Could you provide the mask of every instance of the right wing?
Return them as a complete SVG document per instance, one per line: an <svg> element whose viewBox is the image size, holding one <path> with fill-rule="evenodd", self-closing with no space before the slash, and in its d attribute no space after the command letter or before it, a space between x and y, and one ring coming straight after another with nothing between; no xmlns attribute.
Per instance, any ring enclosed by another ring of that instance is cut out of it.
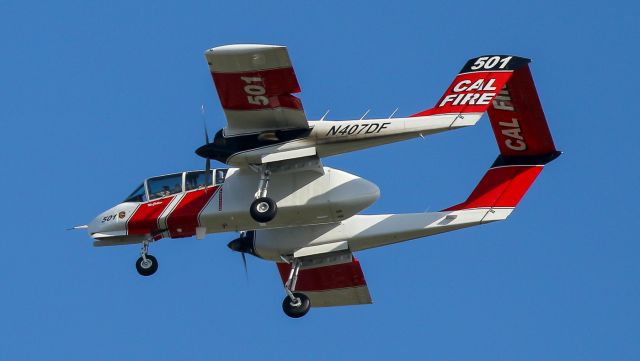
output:
<svg viewBox="0 0 640 361"><path fill-rule="evenodd" d="M225 136L232 136L288 129L307 129L309 126L300 99L291 94L300 92L300 88L288 54L287 48L283 46L251 44L237 44L217 47L207 50L205 54L227 121L227 126L224 130Z"/></svg>

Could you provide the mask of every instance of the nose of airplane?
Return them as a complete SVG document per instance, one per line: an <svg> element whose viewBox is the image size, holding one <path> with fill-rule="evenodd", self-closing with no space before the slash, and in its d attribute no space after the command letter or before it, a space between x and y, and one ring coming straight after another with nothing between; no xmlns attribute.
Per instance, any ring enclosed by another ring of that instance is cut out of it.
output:
<svg viewBox="0 0 640 361"><path fill-rule="evenodd" d="M92 220L87 226L87 230L90 235L95 238L94 235L104 235L119 236L126 235L126 215L132 213L131 209L125 205L120 204L109 209L101 213ZM131 207L135 207L133 204Z"/></svg>
<svg viewBox="0 0 640 361"><path fill-rule="evenodd" d="M87 230L90 235L95 233L99 233L101 230L100 224L99 221L99 216L98 216L91 220L91 221L87 226Z"/></svg>

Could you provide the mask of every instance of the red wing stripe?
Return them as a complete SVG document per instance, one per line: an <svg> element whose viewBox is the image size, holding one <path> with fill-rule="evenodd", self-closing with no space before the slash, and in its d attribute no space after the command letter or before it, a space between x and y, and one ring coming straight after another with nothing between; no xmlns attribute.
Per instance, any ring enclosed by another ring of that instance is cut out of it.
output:
<svg viewBox="0 0 640 361"><path fill-rule="evenodd" d="M299 99L291 94L300 92L300 88L293 68L286 68L272 69L253 72L231 73L225 73L211 72L223 108L230 110L249 110L272 109L281 107L302 110L302 104Z"/></svg>
<svg viewBox="0 0 640 361"><path fill-rule="evenodd" d="M362 286L366 285L366 281L358 260L354 256L352 262L341 264L300 270L296 286L296 290L301 291L319 291L353 287ZM290 270L291 265L283 263L277 263L278 269L280 273L283 283L286 283Z"/></svg>

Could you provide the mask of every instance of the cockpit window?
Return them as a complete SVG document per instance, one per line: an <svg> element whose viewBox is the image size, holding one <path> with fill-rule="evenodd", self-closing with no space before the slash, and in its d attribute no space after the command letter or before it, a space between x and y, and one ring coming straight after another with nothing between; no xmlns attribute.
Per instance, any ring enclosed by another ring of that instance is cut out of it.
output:
<svg viewBox="0 0 640 361"><path fill-rule="evenodd" d="M141 184L138 188L127 197L124 202L144 202L147 200L145 191L144 184Z"/></svg>
<svg viewBox="0 0 640 361"><path fill-rule="evenodd" d="M207 180L206 173L205 171L195 171L193 172L187 172L186 177L186 191L194 190L195 189L203 189ZM208 185L211 185L213 178L211 173L208 178Z"/></svg>
<svg viewBox="0 0 640 361"><path fill-rule="evenodd" d="M178 174L157 177L151 178L147 181L149 192L149 197L151 200L182 192L182 173Z"/></svg>
<svg viewBox="0 0 640 361"><path fill-rule="evenodd" d="M215 172L215 184L220 184L224 183L228 169L217 169Z"/></svg>

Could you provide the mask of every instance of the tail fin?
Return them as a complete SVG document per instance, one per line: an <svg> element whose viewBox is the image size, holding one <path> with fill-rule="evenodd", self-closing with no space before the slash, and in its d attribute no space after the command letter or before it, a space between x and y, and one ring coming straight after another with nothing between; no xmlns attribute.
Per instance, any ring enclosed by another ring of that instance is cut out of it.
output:
<svg viewBox="0 0 640 361"><path fill-rule="evenodd" d="M515 70L488 108L488 115L501 153L466 201L447 209L447 211L476 208L514 208L518 203L547 163L558 157L562 153L556 150L543 112L528 65L525 63Z"/></svg>
<svg viewBox="0 0 640 361"><path fill-rule="evenodd" d="M412 115L412 117L440 114L484 113L515 71L529 63L529 59L514 56L502 55L494 55L490 56L483 56L469 60L434 107L430 109Z"/></svg>

